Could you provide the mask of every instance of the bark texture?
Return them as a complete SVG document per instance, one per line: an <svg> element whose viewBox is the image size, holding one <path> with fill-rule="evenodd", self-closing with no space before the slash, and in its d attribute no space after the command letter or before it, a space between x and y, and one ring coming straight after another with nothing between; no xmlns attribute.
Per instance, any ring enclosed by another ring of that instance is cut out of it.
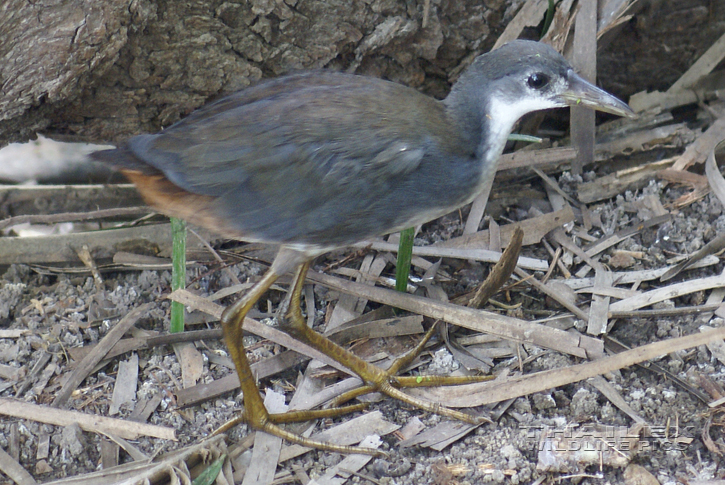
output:
<svg viewBox="0 0 725 485"><path fill-rule="evenodd" d="M0 65L0 144L27 140L37 132L59 139L82 141L114 141L142 132L153 132L171 124L212 98L246 87L264 76L276 76L293 70L326 68L345 69L396 80L441 96L447 92L449 75L470 53L488 50L506 19L516 13L509 0L432 1L426 27L422 27L424 2L391 0L356 1L342 0L258 0L234 2L215 0L170 1L128 0L42 0L35 2L8 0L0 13L0 58L10 61Z"/></svg>
<svg viewBox="0 0 725 485"><path fill-rule="evenodd" d="M252 0L248 1L192 0L181 2L165 0L3 0L0 9L0 145L29 139L39 132L55 139L94 142L113 142L141 132L155 132L176 121L214 97L246 87L263 77L275 76L296 70L326 68L350 71L399 81L436 97L445 97L451 82L474 56L489 49L524 0L431 0L427 17L424 12L425 0ZM706 0L641 0L642 10L600 54L599 75L604 87L623 97L643 89L665 89L725 31L725 2Z"/></svg>

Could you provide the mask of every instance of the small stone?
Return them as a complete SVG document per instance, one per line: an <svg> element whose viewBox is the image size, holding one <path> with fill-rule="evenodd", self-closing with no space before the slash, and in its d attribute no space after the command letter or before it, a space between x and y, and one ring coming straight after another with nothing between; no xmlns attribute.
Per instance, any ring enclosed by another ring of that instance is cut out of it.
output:
<svg viewBox="0 0 725 485"><path fill-rule="evenodd" d="M389 477L398 477L408 472L412 466L410 461L406 457L402 457L398 459L389 460L381 459L376 460L373 465L373 472L377 478L388 476Z"/></svg>
<svg viewBox="0 0 725 485"><path fill-rule="evenodd" d="M500 451L501 455L502 456L507 459L516 458L521 456L520 452L513 445L509 444L504 446L503 446Z"/></svg>
<svg viewBox="0 0 725 485"><path fill-rule="evenodd" d="M648 471L642 466L634 464L629 464L625 470L623 476L625 485L659 485L659 481Z"/></svg>
<svg viewBox="0 0 725 485"><path fill-rule="evenodd" d="M36 462L35 469L36 474L44 474L49 473L53 471L53 468L49 465L47 461L43 459Z"/></svg>
<svg viewBox="0 0 725 485"><path fill-rule="evenodd" d="M492 472L491 476L492 480L496 483L502 483L505 481L506 477L503 471L498 469L497 469Z"/></svg>
<svg viewBox="0 0 725 485"><path fill-rule="evenodd" d="M556 402L550 394L538 393L532 396L534 403L534 407L539 410L542 410L556 408Z"/></svg>
<svg viewBox="0 0 725 485"><path fill-rule="evenodd" d="M634 265L637 261L631 255L623 252L615 252L610 259L609 264L612 268L628 268Z"/></svg>
<svg viewBox="0 0 725 485"><path fill-rule="evenodd" d="M85 441L81 428L77 423L73 423L64 427L61 434L61 447L67 450L72 456L76 456L80 454L84 451Z"/></svg>

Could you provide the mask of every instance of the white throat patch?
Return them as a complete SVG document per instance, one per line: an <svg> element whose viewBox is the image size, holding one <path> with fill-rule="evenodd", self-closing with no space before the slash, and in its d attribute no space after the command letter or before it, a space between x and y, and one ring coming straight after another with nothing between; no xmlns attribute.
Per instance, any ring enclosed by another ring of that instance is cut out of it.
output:
<svg viewBox="0 0 725 485"><path fill-rule="evenodd" d="M500 156L507 139L515 123L524 115L531 112L557 107L558 105L549 100L541 98L526 98L518 100L512 103L503 102L492 96L489 107L489 111L485 116L492 122L488 124L489 130L488 136L484 143L496 149L490 153L495 154L496 159Z"/></svg>
<svg viewBox="0 0 725 485"><path fill-rule="evenodd" d="M493 96L490 105L490 112L488 113L497 128L501 128L509 133L516 121L526 114L532 112L557 107L557 104L549 100L541 98L526 98L518 100L512 103L503 102Z"/></svg>

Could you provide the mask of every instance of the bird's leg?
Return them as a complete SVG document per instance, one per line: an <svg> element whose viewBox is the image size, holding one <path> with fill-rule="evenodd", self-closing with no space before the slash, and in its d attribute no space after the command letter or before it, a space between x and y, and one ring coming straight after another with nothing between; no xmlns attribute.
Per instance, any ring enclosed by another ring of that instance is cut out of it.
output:
<svg viewBox="0 0 725 485"><path fill-rule="evenodd" d="M512 236L509 244L499 260L469 302L469 306L479 307L501 288L514 271L520 252L524 235L523 230L517 228ZM395 376L393 383L397 388L416 387L426 387L465 384L493 379L493 376L462 376L458 377L448 376ZM389 375L393 376L410 363L423 349L434 333L438 324L434 324L428 331L416 347L396 360L388 370ZM359 396L376 391L372 385L365 385L344 393L336 398L330 405L337 406Z"/></svg>
<svg viewBox="0 0 725 485"><path fill-rule="evenodd" d="M474 424L486 421L484 419L444 407L439 404L413 397L400 391L397 387L411 381L417 385L441 385L435 376L431 382L426 378L398 378L393 372L384 370L365 361L308 327L302 315L300 308L300 297L306 274L309 266L309 262L305 262L298 267L293 280L285 316L281 320L286 332L342 364L360 377L364 383L362 394L373 392L379 392L424 410ZM400 364L394 366L395 373L405 364L405 360L413 357L406 356ZM471 378L466 377L464 382L472 382ZM441 377L441 382L451 378ZM431 338L432 333L426 337ZM418 350L422 349L423 343Z"/></svg>
<svg viewBox="0 0 725 485"><path fill-rule="evenodd" d="M221 320L224 338L231 357L235 365L243 395L245 408L241 416L227 423L215 431L215 434L222 432L244 420L255 429L262 429L270 419L257 386L243 345L243 321L246 315L259 299L280 276L270 269L263 277L249 292L232 305L226 308L222 315Z"/></svg>
<svg viewBox="0 0 725 485"><path fill-rule="evenodd" d="M332 416L365 408L360 405L324 410L269 414L257 387L243 344L243 321L246 315L259 299L284 272L276 273L274 265L253 288L239 300L224 311L221 320L225 341L239 377L245 408L241 415L229 421L216 430L214 434L221 433L241 422L245 422L253 428L273 435L303 446L341 453L358 453L378 455L383 453L370 449L339 445L308 439L279 427L277 423L301 421Z"/></svg>
<svg viewBox="0 0 725 485"><path fill-rule="evenodd" d="M394 386L398 388L430 387L439 386L447 386L467 384L492 380L495 376L440 376L434 375L412 376L399 376L397 375L402 369L408 365L418 356L435 333L438 327L439 322L435 322L429 329L415 347L396 359L386 371L390 376ZM364 385L346 392L340 395L332 401L330 405L338 407L354 398L377 391L374 386L368 385Z"/></svg>

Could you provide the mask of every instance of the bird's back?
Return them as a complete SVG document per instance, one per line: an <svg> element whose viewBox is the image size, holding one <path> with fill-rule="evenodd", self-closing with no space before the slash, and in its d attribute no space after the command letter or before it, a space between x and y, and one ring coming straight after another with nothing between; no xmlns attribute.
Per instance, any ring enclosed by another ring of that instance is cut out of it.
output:
<svg viewBox="0 0 725 485"><path fill-rule="evenodd" d="M117 150L101 152L96 156L125 170L152 206L171 215L180 216L232 236L261 241L329 247L339 246L436 217L465 202L480 170L471 158L475 143L462 137L441 103L404 86L372 78L329 72L316 72L278 78L221 99L202 108L159 134L134 137ZM189 211L183 197L193 197L198 211Z"/></svg>

